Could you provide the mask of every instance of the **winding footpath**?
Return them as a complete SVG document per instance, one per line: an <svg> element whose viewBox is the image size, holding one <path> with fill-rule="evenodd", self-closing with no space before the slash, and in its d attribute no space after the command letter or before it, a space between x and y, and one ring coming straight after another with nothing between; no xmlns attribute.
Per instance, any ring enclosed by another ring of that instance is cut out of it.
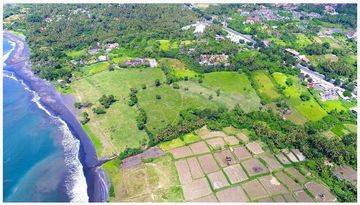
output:
<svg viewBox="0 0 360 205"><path fill-rule="evenodd" d="M9 57L6 62L9 71L13 72L16 77L24 81L25 84L39 95L41 104L54 115L62 119L67 125L74 137L76 137L80 142L79 159L82 164L87 186L87 191L90 202L103 202L108 200L108 183L104 171L99 166L103 163L98 160L95 149L91 141L76 118L76 116L66 105L61 94L57 92L54 86L50 83L40 78L33 73L31 69L31 63L29 58L30 54L30 50L25 41L25 39L8 31L4 31L3 36L16 44L14 50Z"/></svg>

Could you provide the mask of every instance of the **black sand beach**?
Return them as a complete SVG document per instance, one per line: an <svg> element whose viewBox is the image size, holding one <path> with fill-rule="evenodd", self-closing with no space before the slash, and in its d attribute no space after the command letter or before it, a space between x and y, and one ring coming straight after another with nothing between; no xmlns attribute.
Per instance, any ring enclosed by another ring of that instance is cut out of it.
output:
<svg viewBox="0 0 360 205"><path fill-rule="evenodd" d="M108 187L105 175L102 169L98 167L99 163L94 146L80 124L75 115L68 107L62 95L56 91L55 87L50 83L41 79L31 72L31 63L29 59L30 51L24 39L8 31L4 31L3 36L16 43L15 49L14 50L5 63L10 66L9 71L14 73L16 77L24 81L24 83L28 85L30 89L35 91L40 97L41 104L54 115L60 117L67 125L72 133L80 142L79 158L83 166L83 169L87 184L87 191L90 202L103 202L107 200L108 196Z"/></svg>

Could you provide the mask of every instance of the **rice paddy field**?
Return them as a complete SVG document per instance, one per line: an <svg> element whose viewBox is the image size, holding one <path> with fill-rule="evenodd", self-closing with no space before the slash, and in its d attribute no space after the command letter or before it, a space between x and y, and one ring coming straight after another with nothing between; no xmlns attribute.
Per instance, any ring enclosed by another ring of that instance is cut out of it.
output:
<svg viewBox="0 0 360 205"><path fill-rule="evenodd" d="M278 99L278 98L282 96L278 93L277 89L273 83L271 77L264 71L254 71L256 72L252 72L252 76L255 86L256 84L256 89L261 96L265 99L271 101Z"/></svg>
<svg viewBox="0 0 360 205"><path fill-rule="evenodd" d="M97 73L99 73L103 71L107 70L110 65L110 63L108 62L97 62L99 63L95 63L90 65L83 68L82 67L82 71L86 73L88 75L93 75Z"/></svg>
<svg viewBox="0 0 360 205"><path fill-rule="evenodd" d="M178 42L172 42L169 40L158 40L158 41L160 44L160 49L161 51L165 51L165 52L170 50L173 49L177 49L178 47Z"/></svg>
<svg viewBox="0 0 360 205"><path fill-rule="evenodd" d="M284 91L284 95L287 97L290 104L293 107L302 115L308 120L312 121L316 121L327 115L326 111L322 109L322 108L313 97L309 93L306 88L301 85L298 78L293 76L286 76L288 75L281 73L277 72L272 74L272 75L277 83L281 86L285 87ZM299 96L303 93L307 93L310 97L310 100L306 101L302 101ZM291 78L294 82L292 86L290 86L286 85L286 80L287 78Z"/></svg>

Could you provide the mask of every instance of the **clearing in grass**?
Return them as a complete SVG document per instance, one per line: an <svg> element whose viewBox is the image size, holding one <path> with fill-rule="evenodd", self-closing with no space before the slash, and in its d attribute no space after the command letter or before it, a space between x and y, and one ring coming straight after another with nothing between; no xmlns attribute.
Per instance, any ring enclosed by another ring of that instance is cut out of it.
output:
<svg viewBox="0 0 360 205"><path fill-rule="evenodd" d="M265 71L256 71L252 73L252 77L256 86L256 88L259 94L260 95L266 100L270 100L270 101L278 99L281 95L278 93L277 89L274 85L272 81L268 75Z"/></svg>

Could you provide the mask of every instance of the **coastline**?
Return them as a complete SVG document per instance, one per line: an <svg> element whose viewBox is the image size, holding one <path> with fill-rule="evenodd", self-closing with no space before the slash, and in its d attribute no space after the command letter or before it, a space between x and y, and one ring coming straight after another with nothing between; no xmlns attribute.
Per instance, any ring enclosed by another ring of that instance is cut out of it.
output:
<svg viewBox="0 0 360 205"><path fill-rule="evenodd" d="M90 139L84 131L81 125L72 111L64 100L64 96L57 92L54 86L50 83L37 77L31 70L31 63L29 59L29 49L24 38L12 33L8 31L4 31L3 36L15 43L15 47L4 62L8 66L7 70L11 72L28 87L38 95L38 101L51 116L59 118L60 122L62 121L65 126L61 128L67 129L79 142L79 149L78 158L82 165L83 173L85 176L87 187L87 193L89 202L105 202L108 198L108 183L104 171L100 168L95 149Z"/></svg>

